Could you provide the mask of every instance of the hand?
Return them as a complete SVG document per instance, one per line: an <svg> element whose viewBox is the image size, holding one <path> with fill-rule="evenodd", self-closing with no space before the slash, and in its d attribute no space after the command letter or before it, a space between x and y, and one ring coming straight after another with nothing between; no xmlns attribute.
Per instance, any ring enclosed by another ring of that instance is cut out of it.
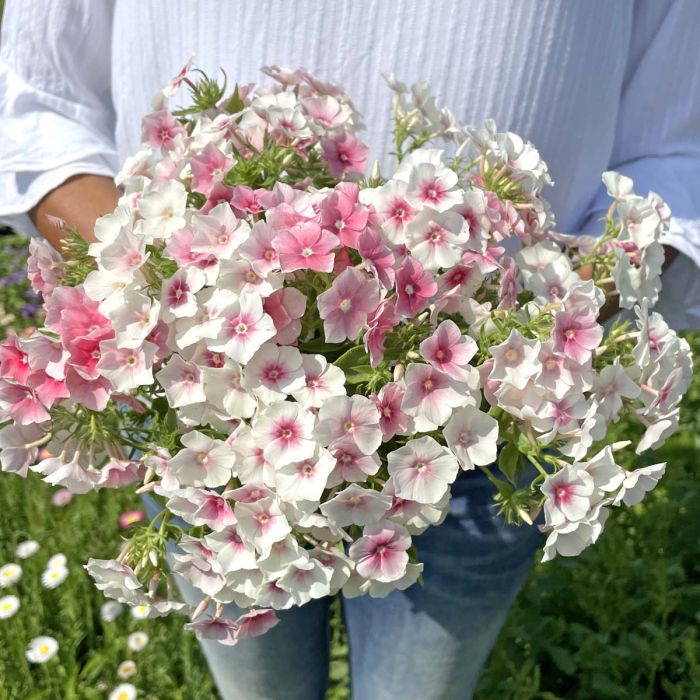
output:
<svg viewBox="0 0 700 700"><path fill-rule="evenodd" d="M618 296L608 296L605 303L599 312L598 321L603 323L620 311ZM670 246L664 245L665 258L662 271L666 270L678 255L678 250ZM590 264L583 266L576 271L583 281L592 279L593 271L593 266ZM602 285L605 292L614 291L614 287L612 284Z"/></svg>
<svg viewBox="0 0 700 700"><path fill-rule="evenodd" d="M70 178L45 196L29 213L30 218L42 235L60 252L62 240L66 233L53 224L48 217L52 216L64 220L70 228L76 229L83 239L90 243L95 241L94 226L97 218L113 211L117 205L120 193L112 180L108 177L93 175L77 175Z"/></svg>

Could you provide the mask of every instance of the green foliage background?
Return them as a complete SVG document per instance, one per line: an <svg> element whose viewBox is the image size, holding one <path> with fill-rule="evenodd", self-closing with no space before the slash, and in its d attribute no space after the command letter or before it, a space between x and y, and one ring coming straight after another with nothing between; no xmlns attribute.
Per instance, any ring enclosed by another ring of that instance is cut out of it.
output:
<svg viewBox="0 0 700 700"><path fill-rule="evenodd" d="M684 402L681 430L659 452L643 455L644 464L666 460L670 464L660 486L634 509L615 509L599 542L577 558L536 565L516 602L482 676L476 696L478 700L658 700L686 700L700 697L700 538L700 484L697 478L697 457L700 451L700 372ZM102 700L117 683L116 668L123 659L132 658L139 669L133 680L141 697L150 700L216 700L217 695L194 637L181 631L182 618L138 621L125 612L114 622L102 622L98 611L104 600L81 567L88 556L113 557L120 544L119 513L141 506L137 497L122 491L107 491L77 497L63 509L51 504L51 490L32 474L27 480L0 473L0 565L15 560L16 543L32 537L41 543L40 552L21 563L25 571L19 583L0 592L20 596L21 608L11 620L0 620L0 700ZM331 700L350 698L346 639L338 604L332 623ZM16 313L26 296L26 281L0 288L1 333L39 323ZM26 261L26 243L22 238L0 236L0 279L21 268ZM60 641L59 655L44 666L31 666L23 655L30 638L48 633ZM48 558L59 551L67 556L71 575L55 590L42 589L39 578ZM137 628L152 638L143 652L128 652L125 638ZM632 423L621 423L615 428L620 440L640 432ZM688 335L697 357L700 353L700 335ZM632 454L626 466L638 466Z"/></svg>

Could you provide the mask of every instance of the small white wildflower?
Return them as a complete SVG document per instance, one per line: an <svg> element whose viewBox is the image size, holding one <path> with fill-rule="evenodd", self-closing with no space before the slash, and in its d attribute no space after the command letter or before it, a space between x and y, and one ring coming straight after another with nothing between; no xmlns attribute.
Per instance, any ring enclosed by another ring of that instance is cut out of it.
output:
<svg viewBox="0 0 700 700"><path fill-rule="evenodd" d="M38 551L40 547L39 543L34 540L27 540L18 544L16 550L16 556L21 559L25 559L30 557Z"/></svg>
<svg viewBox="0 0 700 700"><path fill-rule="evenodd" d="M122 680L126 680L130 678L136 674L137 670L136 663L132 660L129 659L122 662L119 666L117 670L117 674L118 678Z"/></svg>
<svg viewBox="0 0 700 700"><path fill-rule="evenodd" d="M137 690L131 683L123 683L114 688L110 694L107 700L134 700L137 696Z"/></svg>
<svg viewBox="0 0 700 700"><path fill-rule="evenodd" d="M0 567L0 588L7 587L19 581L22 575L22 570L21 566L15 563L10 563Z"/></svg>
<svg viewBox="0 0 700 700"><path fill-rule="evenodd" d="M7 619L11 617L16 613L20 606L20 601L18 597L13 595L8 595L0 598L0 619Z"/></svg>
<svg viewBox="0 0 700 700"><path fill-rule="evenodd" d="M141 631L137 631L129 635L127 642L128 648L133 651L140 651L144 649L149 642L149 638L147 634Z"/></svg>
<svg viewBox="0 0 700 700"><path fill-rule="evenodd" d="M123 605L116 601L107 601L100 607L100 616L103 622L112 622L123 612Z"/></svg>
<svg viewBox="0 0 700 700"><path fill-rule="evenodd" d="M130 608L131 615L136 619L145 619L149 617L151 611L149 606L143 605L137 605Z"/></svg>
<svg viewBox="0 0 700 700"><path fill-rule="evenodd" d="M28 660L32 663L45 663L55 656L59 648L58 642L53 637L47 636L40 636L31 640L25 653Z"/></svg>
<svg viewBox="0 0 700 700"><path fill-rule="evenodd" d="M48 560L46 568L48 569L57 568L65 568L67 563L67 559L65 555L61 553L57 553Z"/></svg>
<svg viewBox="0 0 700 700"><path fill-rule="evenodd" d="M41 579L42 586L48 589L53 589L60 585L67 577L70 571L65 567L53 567L51 568L47 568L43 573Z"/></svg>

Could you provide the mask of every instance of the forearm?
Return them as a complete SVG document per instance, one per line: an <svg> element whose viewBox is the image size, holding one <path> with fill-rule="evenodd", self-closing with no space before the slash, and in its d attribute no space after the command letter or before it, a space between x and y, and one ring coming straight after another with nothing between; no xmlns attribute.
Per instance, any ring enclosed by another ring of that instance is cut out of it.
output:
<svg viewBox="0 0 700 700"><path fill-rule="evenodd" d="M94 227L96 219L114 210L117 204L120 192L111 179L102 175L74 175L45 196L28 214L39 232L59 251L61 247L61 241L65 236L65 232L50 221L51 216L64 220L69 227L76 230L88 242L94 242Z"/></svg>

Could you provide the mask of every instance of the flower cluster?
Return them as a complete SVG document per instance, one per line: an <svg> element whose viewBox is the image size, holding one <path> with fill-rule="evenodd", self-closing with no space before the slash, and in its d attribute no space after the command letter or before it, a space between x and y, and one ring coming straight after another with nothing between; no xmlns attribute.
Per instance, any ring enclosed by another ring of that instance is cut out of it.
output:
<svg viewBox="0 0 700 700"><path fill-rule="evenodd" d="M482 128L461 128L447 110L439 111L425 84L409 89L393 80L398 165L391 178L361 178L368 151L354 134L362 121L343 91L300 70L266 69L279 83L268 89L237 88L230 98L208 78L195 83L186 67L143 121L144 150L128 161L116 180L125 190L116 210L98 221L89 250L74 236L63 258L42 243L33 243L29 278L45 300L45 330L0 346L0 462L4 470L25 474L28 467L73 493L138 484L163 506L152 522L134 527L117 560L90 560L87 568L105 595L158 616L174 611L193 615L187 629L227 645L263 633L278 622L274 612L334 594L383 596L414 584L423 569L411 538L444 520L452 484L462 472L481 468L493 482L505 518L531 523L543 508L548 535L545 556L577 554L599 536L610 506L637 503L662 475L664 464L625 473L613 456L626 445L606 443L607 428L624 413L636 414L644 429L636 452L658 446L677 427L679 402L690 381L690 350L651 308L660 288L660 239L670 215L658 196L637 197L626 179L609 172L604 177L614 199L601 238L577 239L550 232L554 219L541 190L552 182L535 147L487 122ZM169 538L179 543L170 566L203 594L194 611L173 597L165 551ZM617 323L606 332L597 319L607 297L637 311L636 324ZM191 85L195 107L171 113L166 99L181 82ZM437 137L460 143L454 159L424 145ZM223 605L232 602L248 611L235 621L222 616ZM42 444L51 454L35 462ZM576 273L590 267L591 280Z"/></svg>

